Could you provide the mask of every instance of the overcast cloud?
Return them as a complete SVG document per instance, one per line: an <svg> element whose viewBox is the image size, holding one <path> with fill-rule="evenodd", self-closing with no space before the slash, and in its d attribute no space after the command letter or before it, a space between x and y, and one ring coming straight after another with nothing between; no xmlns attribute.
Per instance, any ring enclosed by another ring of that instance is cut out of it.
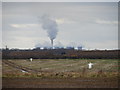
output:
<svg viewBox="0 0 120 90"><path fill-rule="evenodd" d="M45 2L46 3L40 2L22 2L4 2L2 3L3 17L3 46L4 48L6 44L9 48L33 48L36 46L48 46L44 44L50 44L50 40L45 29L44 31L41 24L39 21L39 17L43 16L44 14L48 14L51 18L53 20L57 23L58 27L58 33L55 40L54 41L54 45L59 46L71 46L71 43L75 43L72 45L76 47L82 44L85 48L90 49L113 49L118 48L118 3L116 2L109 2L105 3L105 2L101 3L99 2L95 3L91 2L84 2L86 3L80 2L75 3L71 2L65 3L66 2L60 3L55 3L49 2L51 3Z"/></svg>

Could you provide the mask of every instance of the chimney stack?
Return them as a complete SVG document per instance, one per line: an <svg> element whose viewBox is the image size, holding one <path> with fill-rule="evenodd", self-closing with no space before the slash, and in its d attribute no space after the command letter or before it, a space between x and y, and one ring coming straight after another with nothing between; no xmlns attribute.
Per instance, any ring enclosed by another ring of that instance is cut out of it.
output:
<svg viewBox="0 0 120 90"><path fill-rule="evenodd" d="M52 50L53 48L53 39L51 39L51 40Z"/></svg>

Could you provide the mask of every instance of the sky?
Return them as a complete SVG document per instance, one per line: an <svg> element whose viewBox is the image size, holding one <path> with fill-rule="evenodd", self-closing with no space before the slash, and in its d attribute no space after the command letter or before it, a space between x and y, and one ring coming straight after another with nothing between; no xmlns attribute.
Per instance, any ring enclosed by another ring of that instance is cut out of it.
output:
<svg viewBox="0 0 120 90"><path fill-rule="evenodd" d="M3 2L119 2L119 0L0 0Z"/></svg>
<svg viewBox="0 0 120 90"><path fill-rule="evenodd" d="M49 38L47 30L43 27L43 21L41 21L41 17L45 15L47 15L51 21L56 22L55 23L58 31L57 32L56 37L54 40L54 46L58 46L62 47L71 46L77 47L78 46L82 46L87 49L117 49L118 47L118 3L116 2L64 2L14 2L3 2L2 5L2 45L3 49L6 45L10 48L22 48L20 49L39 47L50 46L50 38Z"/></svg>
<svg viewBox="0 0 120 90"><path fill-rule="evenodd" d="M2 46L2 2L0 0L0 27L1 25L0 30L0 49Z"/></svg>

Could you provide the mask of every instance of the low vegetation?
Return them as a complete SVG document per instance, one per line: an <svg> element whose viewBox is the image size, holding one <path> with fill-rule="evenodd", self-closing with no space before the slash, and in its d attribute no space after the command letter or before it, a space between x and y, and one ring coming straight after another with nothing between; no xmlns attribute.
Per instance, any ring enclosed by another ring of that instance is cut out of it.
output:
<svg viewBox="0 0 120 90"><path fill-rule="evenodd" d="M5 78L23 77L28 78L32 77L33 78L72 78L91 77L95 78L100 77L104 78L111 77L116 77L116 79L119 75L118 74L118 68L119 68L118 64L118 60L112 59L107 60L105 59L33 59L33 61L32 62L27 59L19 60L14 60L10 59L12 60L5 60L7 61L14 64L14 67L13 65L4 63L4 60L3 63L3 67L2 65L3 73L2 77ZM91 62L94 64L92 69L88 69L88 63ZM27 72L21 72L21 69L25 69L26 71ZM27 69L28 69L30 70L27 71Z"/></svg>
<svg viewBox="0 0 120 90"><path fill-rule="evenodd" d="M5 59L28 59L32 57L32 58L37 59L68 59L66 58L71 59L119 59L119 55L118 54L120 51L120 50L82 50L66 49L44 49L46 50L42 49L44 50L2 50L2 58Z"/></svg>

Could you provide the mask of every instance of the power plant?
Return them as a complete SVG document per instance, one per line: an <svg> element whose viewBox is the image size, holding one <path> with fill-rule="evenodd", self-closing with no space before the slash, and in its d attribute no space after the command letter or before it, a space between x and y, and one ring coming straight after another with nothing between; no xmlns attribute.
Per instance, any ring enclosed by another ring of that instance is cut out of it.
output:
<svg viewBox="0 0 120 90"><path fill-rule="evenodd" d="M40 18L41 20L41 22L43 30L46 30L49 38L50 38L51 42L51 45L53 49L53 41L56 37L57 36L58 28L57 22L49 17L49 15L44 15Z"/></svg>

